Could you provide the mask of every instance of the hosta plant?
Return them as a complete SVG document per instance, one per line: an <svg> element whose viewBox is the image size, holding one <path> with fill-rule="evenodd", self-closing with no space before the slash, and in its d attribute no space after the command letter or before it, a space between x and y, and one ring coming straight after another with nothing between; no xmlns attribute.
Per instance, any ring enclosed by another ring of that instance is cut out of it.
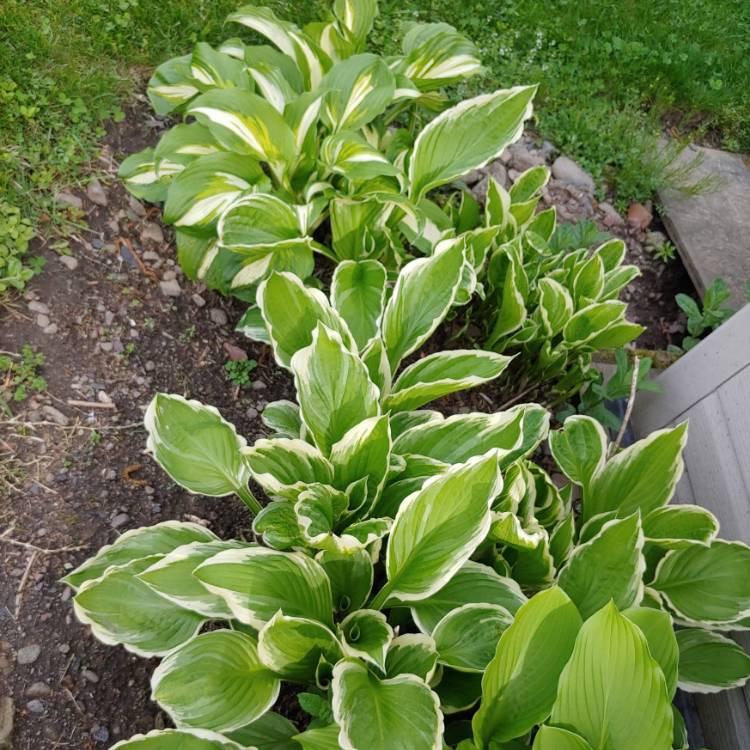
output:
<svg viewBox="0 0 750 750"><path fill-rule="evenodd" d="M430 191L489 161L520 136L524 120L530 116L535 87L518 87L480 96L445 110L448 101L439 90L480 70L476 47L445 23L414 24L404 37L402 55L387 59L364 51L366 38L378 9L375 0L334 0L332 21L300 28L262 7L244 6L227 19L264 37L273 45L251 45L234 38L217 48L199 42L192 54L170 60L157 69L149 84L148 95L158 114L182 115L183 120L166 133L156 147L127 158L119 171L130 192L149 201L164 201L164 220L176 227L179 261L187 274L223 291L252 299L257 284L273 270L292 271L304 279L312 273L314 251L335 259L381 258L394 268L409 253L408 238L429 233Z"/></svg>

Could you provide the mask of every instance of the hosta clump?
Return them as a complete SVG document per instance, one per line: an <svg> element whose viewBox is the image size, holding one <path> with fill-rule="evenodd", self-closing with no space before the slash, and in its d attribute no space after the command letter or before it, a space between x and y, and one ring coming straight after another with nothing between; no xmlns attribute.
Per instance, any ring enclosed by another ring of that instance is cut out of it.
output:
<svg viewBox="0 0 750 750"><path fill-rule="evenodd" d="M420 130L416 125L448 106L440 90L481 70L475 46L448 25L439 23L416 24L404 35L402 55L388 59L362 51L378 7L375 0L334 0L332 21L299 28L265 8L247 5L226 19L268 39L274 46L248 44L233 38L216 49L199 42L192 54L170 60L157 69L148 87L149 98L158 113L182 115L186 120L170 129L156 147L127 158L119 171L131 193L150 201L165 201L164 220L176 227L179 260L187 274L223 291L252 299L256 285L272 270L289 270L304 278L312 273L314 251L334 259L382 257L394 268L409 251L409 239L428 232L431 204L426 193L489 161L520 136L524 120L530 116L535 87L517 87L474 98L444 111Z"/></svg>

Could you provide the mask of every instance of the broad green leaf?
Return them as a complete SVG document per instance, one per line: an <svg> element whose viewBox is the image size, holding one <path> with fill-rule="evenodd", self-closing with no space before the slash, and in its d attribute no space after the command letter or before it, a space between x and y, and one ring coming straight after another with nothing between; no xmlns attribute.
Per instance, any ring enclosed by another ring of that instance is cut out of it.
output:
<svg viewBox="0 0 750 750"><path fill-rule="evenodd" d="M519 586L513 579L500 576L495 570L486 565L469 560L464 564L442 588L426 599L411 603L413 618L422 632L431 634L439 621L453 610L471 603L482 603L498 605L513 614L527 601Z"/></svg>
<svg viewBox="0 0 750 750"><path fill-rule="evenodd" d="M346 324L343 319L329 303L324 294L318 290L306 287L298 277L289 273L272 273L258 288L257 300L271 340L277 363L288 369L294 354L312 343L313 333L319 321L339 333L348 348L353 348L354 344Z"/></svg>
<svg viewBox="0 0 750 750"><path fill-rule="evenodd" d="M639 515L634 514L626 518L607 522L595 537L574 549L558 576L558 584L576 604L584 620L599 610L612 599L620 610L639 605L643 595L643 574L646 567L642 552L644 540Z"/></svg>
<svg viewBox="0 0 750 750"><path fill-rule="evenodd" d="M302 531L293 504L285 500L268 502L253 520L253 532L257 535L262 537L264 544L277 550L288 550L303 544Z"/></svg>
<svg viewBox="0 0 750 750"><path fill-rule="evenodd" d="M674 724L673 731L673 738L672 747L676 750L689 750L689 743L686 725L683 716L674 704L672 708Z"/></svg>
<svg viewBox="0 0 750 750"><path fill-rule="evenodd" d="M535 589L545 588L553 582L555 573L554 561L549 546L549 536L546 529L540 529L538 536L538 543L533 547L518 547L512 551L512 577L523 587ZM511 556L510 549L505 554Z"/></svg>
<svg viewBox="0 0 750 750"><path fill-rule="evenodd" d="M191 62L192 55L184 55L184 56L172 58L157 67L148 84L147 93L150 101L157 114L166 115L184 105L200 93L198 82L192 77Z"/></svg>
<svg viewBox="0 0 750 750"><path fill-rule="evenodd" d="M259 630L280 610L287 616L311 618L327 625L332 624L332 605L330 584L323 568L312 559L299 553L282 552L261 547L254 547L242 550L231 550L220 553L195 569L194 575L211 591L224 598L237 620Z"/></svg>
<svg viewBox="0 0 750 750"><path fill-rule="evenodd" d="M416 140L410 166L410 196L418 199L433 188L451 181L472 170L485 165L521 136L524 122L531 114L531 102L536 92L536 86L527 86L498 91L466 100L438 115L422 131Z"/></svg>
<svg viewBox="0 0 750 750"><path fill-rule="evenodd" d="M307 485L314 483L330 484L333 480L334 472L333 466L315 447L300 439L274 438L257 440L254 445L243 450L243 455L253 479L270 495L294 500Z"/></svg>
<svg viewBox="0 0 750 750"><path fill-rule="evenodd" d="M620 518L639 510L643 515L668 503L683 470L682 452L687 439L687 421L674 428L657 431L628 447L607 461L603 468L592 478L583 500L583 518L588 519L605 511L616 510Z"/></svg>
<svg viewBox="0 0 750 750"><path fill-rule="evenodd" d="M503 280L502 290L500 297L498 313L488 337L486 345L492 347L504 348L506 344L503 339L519 329L527 319L526 301L520 287L520 276L522 272L514 258L509 258L507 271Z"/></svg>
<svg viewBox="0 0 750 750"><path fill-rule="evenodd" d="M345 35L357 49L364 42L372 27L374 20L378 13L377 0L334 0L333 11Z"/></svg>
<svg viewBox="0 0 750 750"><path fill-rule="evenodd" d="M560 469L571 481L584 487L588 487L594 475L601 471L605 463L608 442L606 434L599 422L589 416L576 415L566 418L562 429L549 432L549 444L552 455Z"/></svg>
<svg viewBox="0 0 750 750"><path fill-rule="evenodd" d="M524 528L520 518L515 513L508 511L494 511L492 517L492 523L488 539L495 543L520 549L535 549L547 540L547 532L533 519L527 522L528 528Z"/></svg>
<svg viewBox="0 0 750 750"><path fill-rule="evenodd" d="M154 151L154 158L159 178L169 178L182 171L198 157L216 153L220 150L219 146L208 129L198 123L181 123L168 130L160 139ZM252 174L258 175L253 182L263 175L258 171L258 166L243 157L238 157L229 162L244 168L249 168Z"/></svg>
<svg viewBox="0 0 750 750"><path fill-rule="evenodd" d="M471 388L494 379L503 373L512 358L491 352L478 350L452 350L428 355L406 368L398 377L392 387L391 393L384 402L384 408L393 411L413 410L431 401L448 394Z"/></svg>
<svg viewBox="0 0 750 750"><path fill-rule="evenodd" d="M443 416L440 412L433 410L422 409L414 411L402 412L390 415L391 431L394 439L398 437L409 429L428 422L443 421Z"/></svg>
<svg viewBox="0 0 750 750"><path fill-rule="evenodd" d="M337 264L331 284L331 296L332 304L346 322L360 350L377 334L384 303L386 283L386 271L383 265L375 260L345 260Z"/></svg>
<svg viewBox="0 0 750 750"><path fill-rule="evenodd" d="M338 740L340 730L336 723L328 726L319 728L309 729L302 733L295 735L294 740L302 746L303 750L340 750L340 746Z"/></svg>
<svg viewBox="0 0 750 750"><path fill-rule="evenodd" d="M746 574L750 567L750 548L741 543L715 540L708 546L697 542L683 548L669 551L658 564L654 579L650 586L660 593L680 619L687 622L727 624L750 615L750 577Z"/></svg>
<svg viewBox="0 0 750 750"><path fill-rule="evenodd" d="M341 657L341 648L334 633L327 627L321 623L311 619L285 616L279 610L258 634L258 652L261 662L270 670L284 679L299 682L314 682L316 670L322 657L333 664Z"/></svg>
<svg viewBox="0 0 750 750"><path fill-rule="evenodd" d="M376 750L441 750L443 724L438 698L421 679L409 674L380 681L365 665L355 660L343 660L335 666L333 676L333 710L335 719L340 728L339 743L342 748Z"/></svg>
<svg viewBox="0 0 750 750"><path fill-rule="evenodd" d="M625 610L621 613L639 627L646 639L651 655L659 665L663 673L670 698L674 696L677 687L678 671L678 663L680 659L680 655L671 616L665 611L648 607L637 607Z"/></svg>
<svg viewBox="0 0 750 750"><path fill-rule="evenodd" d="M400 174L400 169L391 163L385 155L369 143L367 139L358 133L350 131L342 131L326 138L321 144L319 156L320 160L330 171L344 176L353 183L359 183L386 177L394 177Z"/></svg>
<svg viewBox="0 0 750 750"><path fill-rule="evenodd" d="M547 719L554 702L559 677L573 650L575 640L581 626L581 618L575 606L560 588L550 588L534 596L517 611L512 625L502 634L494 657L486 669L482 682L482 702L472 721L475 743L480 750L526 734L533 726Z"/></svg>
<svg viewBox="0 0 750 750"><path fill-rule="evenodd" d="M297 99L303 88L302 76L293 59L273 48L266 46L252 46L245 49L243 57L247 70L258 89L264 97L279 113L284 114L286 105Z"/></svg>
<svg viewBox="0 0 750 750"><path fill-rule="evenodd" d="M442 712L447 715L465 711L473 707L481 698L481 689L482 676L476 673L460 672L443 666L440 670L440 680L434 688L440 699Z"/></svg>
<svg viewBox="0 0 750 750"><path fill-rule="evenodd" d="M400 674L412 674L426 681L431 679L436 667L438 656L434 640L430 636L416 633L407 633L394 638L389 647L384 668L388 677L394 677Z"/></svg>
<svg viewBox="0 0 750 750"><path fill-rule="evenodd" d="M711 512L699 506L682 504L674 506L667 506L653 510L643 518L643 530L648 542L656 544L661 547L676 548L687 546L692 542L710 543L717 535L719 528L718 520Z"/></svg>
<svg viewBox="0 0 750 750"><path fill-rule="evenodd" d="M513 203L516 204L524 203L541 193L543 187L548 183L550 176L550 171L548 167L544 165L540 165L528 169L518 176L510 189L510 196Z"/></svg>
<svg viewBox="0 0 750 750"><path fill-rule="evenodd" d="M503 607L495 604L477 603L469 603L449 612L435 627L432 634L439 656L439 661L456 670L482 673L493 658L499 638L513 621L513 615Z"/></svg>
<svg viewBox="0 0 750 750"><path fill-rule="evenodd" d="M87 580L80 588L73 600L75 614L81 622L89 626L97 639L108 645L122 645L129 651L144 657L163 655L192 638L206 620L203 616L178 606L157 594L136 576L159 559L160 555L152 555L110 568L99 578Z"/></svg>
<svg viewBox="0 0 750 750"><path fill-rule="evenodd" d="M250 193L235 200L222 215L218 226L219 244L236 252L245 253L257 247L264 248L287 247L294 242L303 245L308 241L304 236L306 232L304 212L306 207L295 207L275 196L267 193Z"/></svg>
<svg viewBox="0 0 750 750"><path fill-rule="evenodd" d="M672 712L663 674L657 663L651 656L646 639L639 628L618 612L615 604L609 603L587 621L581 629L572 654L560 678L558 693L550 718L552 724L570 727L588 741L593 750L652 750L671 747L673 728Z"/></svg>
<svg viewBox="0 0 750 750"><path fill-rule="evenodd" d="M191 57L191 73L194 79L204 87L211 88L230 89L234 88L243 89L251 89L252 85L249 81L242 62L223 52L214 49L208 44L204 42L197 42Z"/></svg>
<svg viewBox="0 0 750 750"><path fill-rule="evenodd" d="M503 485L498 466L498 451L493 450L450 468L447 472L427 480L422 489L407 498L399 509L389 538L386 563L388 583L378 596L382 605L389 597L409 602L424 599L440 590L463 565L486 536L490 523L490 508L492 501Z"/></svg>
<svg viewBox="0 0 750 750"><path fill-rule="evenodd" d="M242 294L234 291L232 285L243 266L243 257L219 246L215 235L206 237L193 235L187 232L193 230L176 230L177 258L180 266L188 278L201 281L208 287L216 290L223 294ZM263 333L253 329L244 315L242 321L247 336L260 338Z"/></svg>
<svg viewBox="0 0 750 750"><path fill-rule="evenodd" d="M272 711L268 711L251 724L228 734L231 739L246 748L255 748L259 750L299 750L299 746L292 738L298 733L298 729L285 717Z"/></svg>
<svg viewBox="0 0 750 750"><path fill-rule="evenodd" d="M221 735L207 730L193 729L167 729L152 731L145 735L139 734L113 745L111 750L243 750L241 746ZM252 750L250 747L245 750Z"/></svg>
<svg viewBox="0 0 750 750"><path fill-rule="evenodd" d="M102 547L95 556L89 558L61 580L76 590L86 581L98 578L111 566L122 566L132 561L152 555L165 555L182 546L193 542L206 543L217 542L219 538L208 529L198 524L189 522L167 521L151 526L128 530L119 536L113 544Z"/></svg>
<svg viewBox="0 0 750 750"><path fill-rule="evenodd" d="M387 393L390 389L392 377L392 374L384 344L381 337L374 337L361 353L361 358L373 383L377 386L381 394Z"/></svg>
<svg viewBox="0 0 750 750"><path fill-rule="evenodd" d="M218 630L201 634L168 655L154 671L151 682L152 697L170 716L177 726L226 731L236 730L254 721L269 710L279 695L280 680L260 662L257 641L244 633L228 630Z"/></svg>
<svg viewBox="0 0 750 750"><path fill-rule="evenodd" d="M331 545L336 543L333 533L335 527L342 514L348 505L349 499L345 493L324 485L316 484L310 486L301 493L294 507L305 542L309 545L316 548L327 548Z"/></svg>
<svg viewBox="0 0 750 750"><path fill-rule="evenodd" d="M578 347L586 345L593 347L593 340L603 332L623 319L627 304L618 300L611 300L589 305L574 314L565 326L563 330L564 339L567 344Z"/></svg>
<svg viewBox="0 0 750 750"><path fill-rule="evenodd" d="M461 271L465 260L463 242L453 241L446 248L436 252L430 257L416 259L405 265L400 272L392 295L385 308L382 324L382 334L392 372L395 372L402 359L423 344L442 321L452 305L461 280Z"/></svg>
<svg viewBox="0 0 750 750"><path fill-rule="evenodd" d="M175 482L192 493L215 497L238 493L246 493L249 471L241 452L246 446L246 440L238 434L233 425L223 419L216 408L173 394L158 393L151 401L144 417L145 426L148 433L147 448L159 464Z"/></svg>
<svg viewBox="0 0 750 750"><path fill-rule="evenodd" d="M750 657L740 645L725 636L702 629L681 629L675 634L679 648L679 686L684 692L713 693L742 686L750 677Z"/></svg>
<svg viewBox="0 0 750 750"><path fill-rule="evenodd" d="M604 283L604 272L602 260L599 256L594 255L583 263L573 279L573 294L576 305L579 308L584 305L597 300L602 291Z"/></svg>
<svg viewBox="0 0 750 750"><path fill-rule="evenodd" d="M361 548L340 550L325 550L320 552L316 558L326 572L331 584L334 610L343 614L359 608L364 605L372 589L374 575L372 559L367 551Z"/></svg>
<svg viewBox="0 0 750 750"><path fill-rule="evenodd" d="M394 636L393 630L388 623L384 614L378 611L369 609L362 609L350 613L339 625L344 652L347 656L358 658L377 667L385 672L386 653Z"/></svg>
<svg viewBox="0 0 750 750"><path fill-rule="evenodd" d="M150 148L128 156L121 164L118 171L118 176L124 183L128 191L135 197L152 202L159 202L165 200L167 192L168 181L157 174L154 150Z"/></svg>
<svg viewBox="0 0 750 750"><path fill-rule="evenodd" d="M543 277L538 281L539 297L539 305L538 310L543 326L549 336L555 336L560 332L573 314L573 302L568 290L556 281L548 277Z"/></svg>
<svg viewBox="0 0 750 750"><path fill-rule="evenodd" d="M295 353L291 361L303 421L318 446L324 454L328 454L333 444L337 442L354 426L363 420L380 414L378 389L371 381L362 361L347 349L340 335L323 324L319 322L309 346Z"/></svg>
<svg viewBox="0 0 750 750"><path fill-rule="evenodd" d="M299 407L296 403L286 400L278 400L268 404L263 410L261 417L263 424L276 432L278 437L286 437L292 439L301 437L302 429L302 423L299 411Z"/></svg>
<svg viewBox="0 0 750 750"><path fill-rule="evenodd" d="M221 598L207 591L197 579L192 576L193 570L207 559L224 550L249 547L247 543L235 541L215 541L211 542L192 542L181 546L167 553L151 566L138 575L139 579L145 583L158 594L177 605L198 613L209 619L231 619L232 613Z"/></svg>
<svg viewBox="0 0 750 750"><path fill-rule="evenodd" d="M541 727L534 740L533 750L592 750L588 742L578 735L565 729L545 725Z"/></svg>

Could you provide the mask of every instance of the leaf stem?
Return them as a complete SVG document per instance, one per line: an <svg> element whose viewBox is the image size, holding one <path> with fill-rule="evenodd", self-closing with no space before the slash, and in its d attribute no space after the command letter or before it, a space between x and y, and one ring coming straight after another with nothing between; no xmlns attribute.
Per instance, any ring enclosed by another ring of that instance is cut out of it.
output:
<svg viewBox="0 0 750 750"><path fill-rule="evenodd" d="M262 509L262 507L251 491L246 487L239 486L234 489L236 493L254 515L257 515Z"/></svg>
<svg viewBox="0 0 750 750"><path fill-rule="evenodd" d="M388 581L373 598L369 604L369 608L379 610L383 608L389 597L392 586L392 582Z"/></svg>

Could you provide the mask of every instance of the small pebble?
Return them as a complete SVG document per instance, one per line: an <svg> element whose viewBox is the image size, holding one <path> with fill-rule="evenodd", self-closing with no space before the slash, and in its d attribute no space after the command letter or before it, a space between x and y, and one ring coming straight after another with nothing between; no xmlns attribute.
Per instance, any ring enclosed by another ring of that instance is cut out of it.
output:
<svg viewBox="0 0 750 750"><path fill-rule="evenodd" d="M145 369L148 371L153 371L155 368L155 364L152 360L148 360L145 364Z"/></svg>
<svg viewBox="0 0 750 750"><path fill-rule="evenodd" d="M44 682L40 681L34 683L27 688L26 695L30 698L39 698L47 696L51 694L51 688Z"/></svg>
<svg viewBox="0 0 750 750"><path fill-rule="evenodd" d="M44 303L37 301L33 301L28 303L27 307L30 312L45 314L49 314L50 311L48 306Z"/></svg>
<svg viewBox="0 0 750 750"><path fill-rule="evenodd" d="M181 293L181 287L175 278L160 281L160 288L163 295L171 297L179 297Z"/></svg>
<svg viewBox="0 0 750 750"><path fill-rule="evenodd" d="M73 271L77 269L79 263L78 259L72 256L63 255L59 257L60 263L65 266L68 270Z"/></svg>
<svg viewBox="0 0 750 750"><path fill-rule="evenodd" d="M228 322L228 316L222 309L218 308L211 308L209 311L209 316L212 321L218 325L226 325Z"/></svg>
<svg viewBox="0 0 750 750"><path fill-rule="evenodd" d="M40 714L45 713L45 702L39 699L34 699L27 702L26 706L29 711L33 713Z"/></svg>
<svg viewBox="0 0 750 750"><path fill-rule="evenodd" d="M108 200L106 192L99 181L94 177L89 184L86 192L89 199L96 204L102 206L107 206Z"/></svg>
<svg viewBox="0 0 750 750"><path fill-rule="evenodd" d="M118 528L126 524L131 519L127 513L119 513L112 519L111 524L112 528Z"/></svg>
<svg viewBox="0 0 750 750"><path fill-rule="evenodd" d="M90 734L92 738L97 742L103 743L108 741L109 737L109 732L107 728L103 726L95 725L91 730Z"/></svg>
<svg viewBox="0 0 750 750"><path fill-rule="evenodd" d="M26 665L34 663L38 658L41 652L41 647L37 644L33 644L22 647L18 650L16 660L19 665Z"/></svg>
<svg viewBox="0 0 750 750"><path fill-rule="evenodd" d="M50 318L45 314L41 313L37 315L36 321L37 325L41 328L45 328L50 325Z"/></svg>
<svg viewBox="0 0 750 750"><path fill-rule="evenodd" d="M44 333L48 335L52 335L57 333L58 331L58 325L55 323L51 323L50 325L46 326L43 330Z"/></svg>
<svg viewBox="0 0 750 750"><path fill-rule="evenodd" d="M197 307L201 307L205 306L206 302L204 298L198 293L194 293L191 298L193 302Z"/></svg>
<svg viewBox="0 0 750 750"><path fill-rule="evenodd" d="M262 390L267 388L267 386L264 382L260 380L257 380L252 383L252 389L258 391L258 390Z"/></svg>
<svg viewBox="0 0 750 750"><path fill-rule="evenodd" d="M82 675L89 683L98 683L100 678L95 672L89 669L85 668L80 671Z"/></svg>

